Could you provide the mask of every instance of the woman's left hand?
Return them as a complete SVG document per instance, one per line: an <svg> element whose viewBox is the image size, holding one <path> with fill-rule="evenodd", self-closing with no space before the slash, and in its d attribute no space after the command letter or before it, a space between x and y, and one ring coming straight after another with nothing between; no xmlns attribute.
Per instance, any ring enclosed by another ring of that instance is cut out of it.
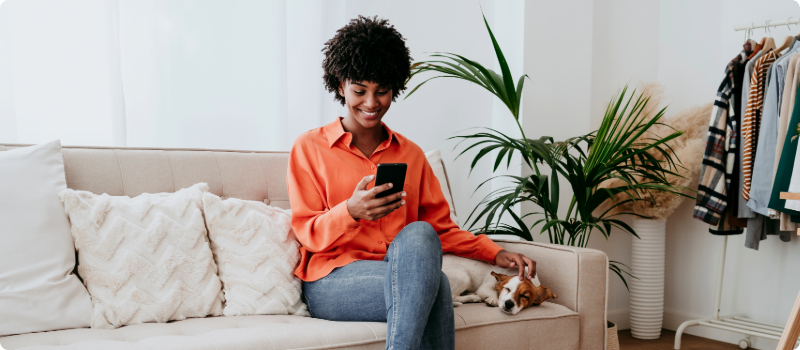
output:
<svg viewBox="0 0 800 350"><path fill-rule="evenodd" d="M522 280L525 273L525 267L528 266L528 274L524 277L531 280L536 274L536 262L522 254L503 250L496 255L495 264L502 267L511 268L519 265L519 279Z"/></svg>

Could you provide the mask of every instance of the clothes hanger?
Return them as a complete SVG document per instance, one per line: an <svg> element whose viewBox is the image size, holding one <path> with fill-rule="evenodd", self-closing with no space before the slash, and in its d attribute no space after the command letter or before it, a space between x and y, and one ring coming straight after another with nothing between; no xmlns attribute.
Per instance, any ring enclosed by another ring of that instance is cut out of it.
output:
<svg viewBox="0 0 800 350"><path fill-rule="evenodd" d="M746 43L750 45L750 48L751 52L756 52L761 49L757 45L758 43L750 37L752 37L752 29L747 29L746 32Z"/></svg>
<svg viewBox="0 0 800 350"><path fill-rule="evenodd" d="M787 36L784 41L782 45L776 49L777 52L781 52L792 47L796 40L797 40L795 36ZM791 18L790 16L788 20L787 18L787 28L791 29L789 25L789 20L790 22Z"/></svg>
<svg viewBox="0 0 800 350"><path fill-rule="evenodd" d="M763 49L765 53L776 49L776 45L774 40L771 36L769 37L765 37L765 42L763 46L762 47L762 51ZM769 28L769 20L768 20L766 21L765 22L765 35L771 35L771 31Z"/></svg>
<svg viewBox="0 0 800 350"><path fill-rule="evenodd" d="M751 51L756 49L756 41L752 39L750 39L751 34L754 32L750 29L752 28L748 28L744 30L744 42L745 44L749 43L750 45L750 49Z"/></svg>
<svg viewBox="0 0 800 350"><path fill-rule="evenodd" d="M763 37L758 43L755 50L754 50L748 58L748 60L753 58L757 53L763 50L767 37ZM754 22L751 22L751 26L750 30L751 34L754 33Z"/></svg>

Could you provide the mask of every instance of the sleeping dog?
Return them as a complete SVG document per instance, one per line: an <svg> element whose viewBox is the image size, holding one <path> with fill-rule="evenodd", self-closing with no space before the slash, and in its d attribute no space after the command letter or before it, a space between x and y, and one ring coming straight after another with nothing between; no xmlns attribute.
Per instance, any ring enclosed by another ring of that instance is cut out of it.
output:
<svg viewBox="0 0 800 350"><path fill-rule="evenodd" d="M536 276L531 280L525 279L521 281L518 277L518 268L504 268L479 261L460 257L450 254L444 254L442 264L442 270L449 279L454 307L464 303L483 302L490 306L499 306L503 312L512 315L531 305L537 306L546 300L551 298L556 299L557 295L541 284Z"/></svg>

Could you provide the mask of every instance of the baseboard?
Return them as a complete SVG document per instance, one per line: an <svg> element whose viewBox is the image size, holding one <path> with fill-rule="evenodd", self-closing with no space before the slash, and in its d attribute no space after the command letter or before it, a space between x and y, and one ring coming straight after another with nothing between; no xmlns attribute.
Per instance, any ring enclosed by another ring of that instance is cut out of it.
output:
<svg viewBox="0 0 800 350"><path fill-rule="evenodd" d="M732 344L738 344L739 340L745 338L743 334L701 326L687 327L684 333ZM684 322L690 320L706 318L711 316L692 315L670 310L665 310L663 321L663 328L674 331ZM623 330L630 329L629 310L616 310L607 314L608 320L617 324L618 330ZM777 348L778 342L774 340L755 337L751 337L751 348L756 349L773 349Z"/></svg>
<svg viewBox="0 0 800 350"><path fill-rule="evenodd" d="M608 312L607 317L608 321L615 323L617 326L617 330L623 330L630 329L630 323L629 310L625 309L626 310L620 310Z"/></svg>

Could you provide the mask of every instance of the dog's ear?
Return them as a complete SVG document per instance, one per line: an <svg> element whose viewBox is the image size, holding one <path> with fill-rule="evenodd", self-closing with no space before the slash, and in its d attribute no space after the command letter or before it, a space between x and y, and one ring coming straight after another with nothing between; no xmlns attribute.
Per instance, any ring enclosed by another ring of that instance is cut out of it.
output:
<svg viewBox="0 0 800 350"><path fill-rule="evenodd" d="M505 280L508 276L509 275L499 274L497 273L492 271L491 274L491 275L495 277L498 282Z"/></svg>
<svg viewBox="0 0 800 350"><path fill-rule="evenodd" d="M491 271L491 275L495 277L496 281L494 288L498 293L499 294L503 289L503 285L508 276L503 274L499 274Z"/></svg>
<svg viewBox="0 0 800 350"><path fill-rule="evenodd" d="M538 287L538 295L536 299L533 303L535 305L539 305L545 301L549 299L556 299L559 297L548 288L543 286Z"/></svg>

